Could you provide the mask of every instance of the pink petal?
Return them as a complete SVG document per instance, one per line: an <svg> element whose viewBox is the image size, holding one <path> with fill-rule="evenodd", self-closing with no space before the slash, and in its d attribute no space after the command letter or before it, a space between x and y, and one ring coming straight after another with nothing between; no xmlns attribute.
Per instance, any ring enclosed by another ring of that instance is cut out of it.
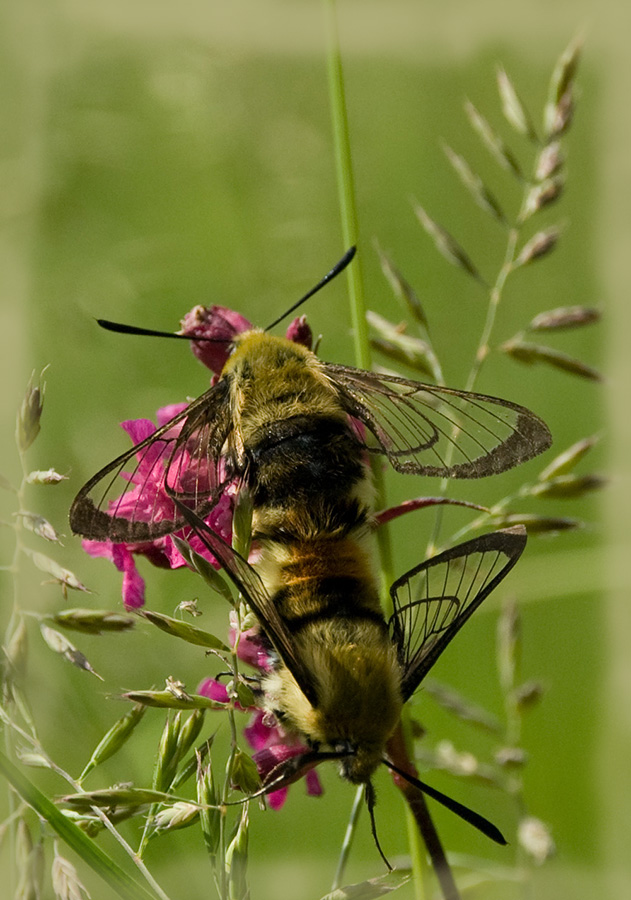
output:
<svg viewBox="0 0 631 900"><path fill-rule="evenodd" d="M213 372L220 374L232 349L232 344L236 335L252 328L251 323L240 314L228 308L214 305L210 307L196 306L181 320L181 334L210 338L206 341L191 341L191 348L194 355Z"/></svg>
<svg viewBox="0 0 631 900"><path fill-rule="evenodd" d="M134 444L136 444L148 437L157 430L152 420L146 419L135 419L121 422L121 426L131 439Z"/></svg>
<svg viewBox="0 0 631 900"><path fill-rule="evenodd" d="M180 403L176 403L165 406L158 409L156 415L156 419L158 427L161 427L185 409L189 405L186 401Z"/></svg>
<svg viewBox="0 0 631 900"><path fill-rule="evenodd" d="M264 711L259 709L255 711L251 720L244 730L244 734L251 747L256 751L265 751L269 744L278 740L278 730L277 726L271 726L265 723L265 715ZM272 753L262 757L262 765L265 765L269 760L270 770L277 764L278 760Z"/></svg>
<svg viewBox="0 0 631 900"><path fill-rule="evenodd" d="M126 609L136 609L144 606L145 587L145 583L137 570L134 560L130 553L128 562L126 562L123 575L122 590L123 601Z"/></svg>
<svg viewBox="0 0 631 900"><path fill-rule="evenodd" d="M83 550L91 556L96 558L101 557L109 558L111 560L113 557L113 544L109 541L98 541L85 539L81 541Z"/></svg>
<svg viewBox="0 0 631 900"><path fill-rule="evenodd" d="M237 654L238 658L250 665L263 671L268 672L271 668L271 664L269 652L263 645L259 629L256 627L240 633ZM236 631L232 627L229 632L230 643L234 648L236 639Z"/></svg>
<svg viewBox="0 0 631 900"><path fill-rule="evenodd" d="M278 790L271 792L267 796L267 798L270 808L274 810L278 810L282 808L287 798L288 792L288 787L285 787Z"/></svg>
<svg viewBox="0 0 631 900"><path fill-rule="evenodd" d="M286 338L291 341L302 345L311 351L313 344L313 336L312 331L307 322L306 316L303 315L293 320L287 329L286 334Z"/></svg>
<svg viewBox="0 0 631 900"><path fill-rule="evenodd" d="M318 775L315 769L311 769L306 774L305 778L307 790L307 794L311 796L321 796L323 792L323 788Z"/></svg>
<svg viewBox="0 0 631 900"><path fill-rule="evenodd" d="M202 681L197 690L197 693L210 699L215 701L229 703L229 696L225 685L216 680L211 678L208 678Z"/></svg>

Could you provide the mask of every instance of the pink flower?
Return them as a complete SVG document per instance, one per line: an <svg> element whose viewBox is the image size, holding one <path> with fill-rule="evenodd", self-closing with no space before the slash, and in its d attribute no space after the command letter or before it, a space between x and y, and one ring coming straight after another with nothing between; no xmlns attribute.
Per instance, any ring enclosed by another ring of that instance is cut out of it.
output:
<svg viewBox="0 0 631 900"><path fill-rule="evenodd" d="M124 475L133 486L121 497L110 503L110 509L115 508L117 517L156 522L174 517L173 501L164 489L164 444L157 440L137 456L138 462L133 474ZM125 608L136 609L144 604L145 584L136 567L134 556L143 555L155 566L174 569L187 565L172 539L172 534L149 542L121 544L84 540L83 547L90 555L108 557L123 574L122 594ZM239 313L222 306L203 307L197 305L183 318L181 333L210 339L192 342L193 353L213 372L220 373L230 353L233 341L237 335L252 328L251 323ZM187 445L182 445L169 470L178 473L177 481L169 487L184 492L193 485L197 491L205 479L210 493L216 477L213 472L203 471L201 461L192 459ZM228 489L205 520L214 532L230 543L233 506L232 496ZM120 423L135 445L149 437L157 430L150 419L136 419ZM287 338L309 347L313 339L305 316L295 318L287 329ZM161 427L186 408L186 403L167 405L156 412L157 427ZM219 567L201 540L194 534L187 539L194 550ZM177 435L178 423L169 437ZM260 665L254 657L249 662Z"/></svg>
<svg viewBox="0 0 631 900"><path fill-rule="evenodd" d="M253 713L250 721L244 730L245 737L255 752L252 757L263 782L269 776L283 763L290 758L307 752L308 748L296 735L285 730L276 720L273 714L253 705L249 710ZM268 650L262 643L258 629L250 629L241 633L237 648L237 657L258 669L262 674L270 671L271 663ZM229 696L226 687L215 679L207 678L198 686L198 693L220 702L228 702ZM320 796L323 790L317 773L311 768L305 775L308 795ZM267 794L271 809L280 809L286 800L288 786ZM234 624L230 631L230 642L234 646L237 633ZM237 702L236 709L244 709Z"/></svg>
<svg viewBox="0 0 631 900"><path fill-rule="evenodd" d="M215 679L207 678L201 682L197 689L197 694L204 696L214 701L222 703L227 703L231 700L225 685ZM236 708L243 709L237 702Z"/></svg>
<svg viewBox="0 0 631 900"><path fill-rule="evenodd" d="M192 352L206 367L216 374L220 374L230 354L233 343L237 335L254 328L253 324L240 314L225 307L216 305L209 307L198 305L188 312L181 321L180 333L187 336L206 339L190 341ZM311 329L304 315L294 319L286 330L287 339L311 349L314 340Z"/></svg>
<svg viewBox="0 0 631 900"><path fill-rule="evenodd" d="M302 345L311 350L313 346L313 333L304 314L294 319L286 331L286 339Z"/></svg>
<svg viewBox="0 0 631 900"><path fill-rule="evenodd" d="M308 751L308 747L300 741L298 737L288 732L267 712L257 709L244 732L246 738L255 752L252 757L257 767L260 776L263 782L285 761ZM319 776L311 768L306 774L307 795L320 796L323 791ZM267 794L271 809L280 809L286 800L288 787L283 787Z"/></svg>
<svg viewBox="0 0 631 900"><path fill-rule="evenodd" d="M83 540L83 547L89 555L109 558L123 575L122 594L125 608L136 609L144 604L145 584L136 567L134 555L143 555L155 566L174 569L188 565L172 540L174 535L170 534L152 541L140 543L118 543ZM133 474L126 477L134 486L119 499L111 502L110 508L115 507L117 516L125 517L126 513L141 521L156 521L173 516L173 502L164 489L164 464L161 457L162 445L157 441L138 456L138 464ZM226 490L204 521L229 543L231 539L233 503L231 492ZM155 433L156 427L149 419L123 421L122 426L135 444ZM187 458L188 452L184 447L178 487L185 488L186 477L200 481L199 467L195 468ZM158 426L165 424L188 405L182 402L159 409L156 415ZM199 537L194 534L187 536L188 542L196 552L210 561L215 567L219 566Z"/></svg>
<svg viewBox="0 0 631 900"><path fill-rule="evenodd" d="M231 351L233 342L236 335L252 328L252 324L240 314L225 307L215 305L210 307L198 305L185 315L181 322L180 333L189 336L202 337L208 340L191 342L192 352L206 367L217 374L221 372Z"/></svg>

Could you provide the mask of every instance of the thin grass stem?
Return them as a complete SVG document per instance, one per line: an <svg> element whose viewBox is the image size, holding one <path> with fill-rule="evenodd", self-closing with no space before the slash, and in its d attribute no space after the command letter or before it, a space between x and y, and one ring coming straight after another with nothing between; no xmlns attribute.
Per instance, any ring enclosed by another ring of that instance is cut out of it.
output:
<svg viewBox="0 0 631 900"><path fill-rule="evenodd" d="M341 849L337 867L331 889L332 892L338 889L341 884L355 834L357 824L363 803L364 793L364 787L361 785L357 788L353 803Z"/></svg>

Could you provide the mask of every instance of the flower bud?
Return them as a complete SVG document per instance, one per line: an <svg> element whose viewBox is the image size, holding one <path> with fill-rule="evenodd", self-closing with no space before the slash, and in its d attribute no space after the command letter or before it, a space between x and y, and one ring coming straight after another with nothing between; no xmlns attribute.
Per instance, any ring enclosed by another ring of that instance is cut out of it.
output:
<svg viewBox="0 0 631 900"><path fill-rule="evenodd" d="M208 368L218 375L222 370L229 355L236 335L252 328L252 324L241 314L222 306L205 307L198 304L181 321L180 334L197 338L203 338L207 340L194 340L191 344L192 353Z"/></svg>
<svg viewBox="0 0 631 900"><path fill-rule="evenodd" d="M311 328L307 322L306 316L303 315L293 320L287 329L286 334L286 338L291 341L302 345L311 350L313 346L313 334Z"/></svg>
<svg viewBox="0 0 631 900"><path fill-rule="evenodd" d="M16 436L20 452L25 452L33 443L40 431L40 421L43 409L44 389L44 383L33 385L34 374L29 381L17 418Z"/></svg>

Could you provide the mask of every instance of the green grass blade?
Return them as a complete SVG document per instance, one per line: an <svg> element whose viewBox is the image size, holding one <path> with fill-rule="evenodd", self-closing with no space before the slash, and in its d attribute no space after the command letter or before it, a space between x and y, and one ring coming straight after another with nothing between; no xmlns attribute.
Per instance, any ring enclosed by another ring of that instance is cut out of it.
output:
<svg viewBox="0 0 631 900"><path fill-rule="evenodd" d="M155 900L157 895L138 883L122 869L82 831L72 822L0 751L0 771L23 800L43 819L50 825L63 841L115 890L123 900Z"/></svg>

